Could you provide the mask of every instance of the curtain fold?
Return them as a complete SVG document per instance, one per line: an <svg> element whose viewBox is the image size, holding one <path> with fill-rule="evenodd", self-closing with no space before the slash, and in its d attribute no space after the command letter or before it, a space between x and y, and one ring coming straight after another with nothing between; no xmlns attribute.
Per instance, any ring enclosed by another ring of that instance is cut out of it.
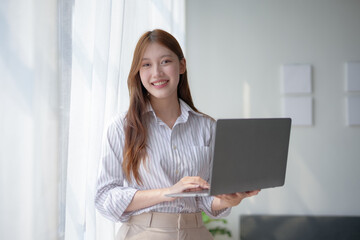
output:
<svg viewBox="0 0 360 240"><path fill-rule="evenodd" d="M58 215L58 188L59 180L58 176L59 150L59 95L58 88L60 84L58 76L58 6L56 0L34 0L30 1L18 0L1 0L0 5L0 145L0 239L19 239L40 240L57 239Z"/></svg>
<svg viewBox="0 0 360 240"><path fill-rule="evenodd" d="M103 135L106 126L115 113L126 111L129 103L126 83L135 45L142 32L156 28L161 28L174 34L184 49L185 22L184 18L185 0L61 0L57 1L51 0L3 0L0 4L0 113L1 148L0 155L0 187L1 191L0 206L0 239L34 239L38 240L61 239L75 240L88 239L114 240L116 230L119 226L99 215L94 208L94 196Z"/></svg>
<svg viewBox="0 0 360 240"><path fill-rule="evenodd" d="M161 28L174 34L179 40L180 44L184 47L184 8L185 0L125 0L121 1L87 0L74 1L72 17L72 58L70 103L66 189L65 239L70 240L84 239L89 240L114 240L116 231L120 224L115 224L107 220L96 212L94 205L94 196L101 151L101 144L105 127L116 113L126 111L129 103L128 97L127 78L132 59L132 55L137 41L141 34L148 30L156 28Z"/></svg>

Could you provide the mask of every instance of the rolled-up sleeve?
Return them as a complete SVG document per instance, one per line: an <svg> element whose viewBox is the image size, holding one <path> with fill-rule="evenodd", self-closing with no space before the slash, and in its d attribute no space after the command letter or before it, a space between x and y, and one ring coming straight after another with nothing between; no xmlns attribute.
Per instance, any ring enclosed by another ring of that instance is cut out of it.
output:
<svg viewBox="0 0 360 240"><path fill-rule="evenodd" d="M131 202L137 190L135 188L124 186L124 173L122 169L123 149L124 144L123 123L122 125L119 117L117 121L116 119L108 126L103 142L101 161L96 189L95 201L95 205L98 211L107 218L115 222L121 221L123 222L128 220L131 214L131 213L125 211Z"/></svg>
<svg viewBox="0 0 360 240"><path fill-rule="evenodd" d="M205 212L208 216L215 219L225 217L229 215L231 211L231 208L226 208L221 210L215 211L212 210L212 203L214 199L214 196L210 196L208 197L199 197L198 200L198 204L199 208Z"/></svg>

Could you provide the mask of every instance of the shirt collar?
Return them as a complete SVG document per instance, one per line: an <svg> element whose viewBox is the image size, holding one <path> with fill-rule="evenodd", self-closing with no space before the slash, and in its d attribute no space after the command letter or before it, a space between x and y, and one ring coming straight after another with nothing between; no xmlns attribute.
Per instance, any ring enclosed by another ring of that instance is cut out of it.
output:
<svg viewBox="0 0 360 240"><path fill-rule="evenodd" d="M178 100L180 101L181 115L179 116L179 120L183 120L181 121L186 122L189 116L189 112L190 113L194 114L198 116L202 116L203 115L195 111L186 103L181 99Z"/></svg>
<svg viewBox="0 0 360 240"><path fill-rule="evenodd" d="M203 116L202 114L195 111L186 103L181 99L179 98L180 107L181 111L181 115L178 118L177 122L185 122L187 121L189 116L189 112L198 116ZM148 101L147 108L144 112L144 114L147 113L152 112L153 115L158 122L159 120L156 115L156 114L151 105Z"/></svg>
<svg viewBox="0 0 360 240"><path fill-rule="evenodd" d="M157 117L154 110L153 109L151 104L149 100L147 103L147 106L144 112L143 111L143 115L148 113L152 113L152 114L154 118L157 122L161 122L160 121Z"/></svg>

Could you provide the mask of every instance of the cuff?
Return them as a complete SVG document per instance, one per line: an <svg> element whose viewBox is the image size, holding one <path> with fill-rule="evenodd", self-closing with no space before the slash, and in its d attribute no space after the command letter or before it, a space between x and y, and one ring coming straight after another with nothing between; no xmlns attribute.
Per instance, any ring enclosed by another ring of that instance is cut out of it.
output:
<svg viewBox="0 0 360 240"><path fill-rule="evenodd" d="M209 197L200 197L198 201L199 207L201 209L210 217L215 219L225 217L229 215L231 211L231 208L226 208L221 210L213 211L212 208L212 203L214 199L213 195Z"/></svg>

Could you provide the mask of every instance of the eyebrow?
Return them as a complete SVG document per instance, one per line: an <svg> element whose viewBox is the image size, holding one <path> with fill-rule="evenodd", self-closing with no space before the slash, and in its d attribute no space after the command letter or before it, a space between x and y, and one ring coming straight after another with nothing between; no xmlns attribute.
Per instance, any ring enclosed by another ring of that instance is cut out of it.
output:
<svg viewBox="0 0 360 240"><path fill-rule="evenodd" d="M169 57L174 57L172 55L168 54L160 56L160 58ZM150 58L142 58L142 60L150 60Z"/></svg>

